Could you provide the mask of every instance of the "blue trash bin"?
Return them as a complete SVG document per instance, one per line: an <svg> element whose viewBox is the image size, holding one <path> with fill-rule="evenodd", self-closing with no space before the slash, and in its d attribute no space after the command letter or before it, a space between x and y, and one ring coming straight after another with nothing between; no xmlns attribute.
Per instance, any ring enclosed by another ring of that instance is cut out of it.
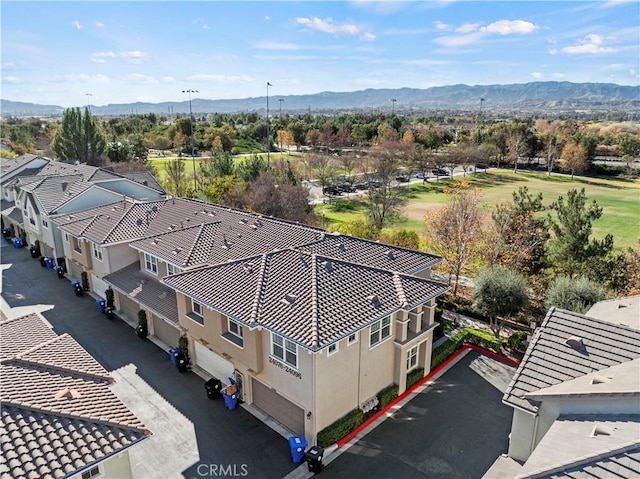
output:
<svg viewBox="0 0 640 479"><path fill-rule="evenodd" d="M51 257L47 257L49 256L45 257L44 258L45 264L48 269L52 269L54 266L54 259Z"/></svg>
<svg viewBox="0 0 640 479"><path fill-rule="evenodd" d="M305 453L306 448L308 444L304 436L293 436L289 438L289 442L292 459L294 463L299 463L303 460Z"/></svg>
<svg viewBox="0 0 640 479"><path fill-rule="evenodd" d="M223 389L221 393L224 399L225 405L228 409L232 410L236 408L238 401L238 390L236 382L233 378L229 378L230 382L230 385Z"/></svg>
<svg viewBox="0 0 640 479"><path fill-rule="evenodd" d="M21 248L22 246L22 242L20 238L16 237L17 238L13 238L13 244L15 248Z"/></svg>
<svg viewBox="0 0 640 479"><path fill-rule="evenodd" d="M168 351L169 353L170 359L173 366L176 367L178 366L177 358L180 351L178 347L170 347Z"/></svg>
<svg viewBox="0 0 640 479"><path fill-rule="evenodd" d="M101 313L105 313L106 307L106 300L102 298L98 298L96 301L98 308L99 312Z"/></svg>

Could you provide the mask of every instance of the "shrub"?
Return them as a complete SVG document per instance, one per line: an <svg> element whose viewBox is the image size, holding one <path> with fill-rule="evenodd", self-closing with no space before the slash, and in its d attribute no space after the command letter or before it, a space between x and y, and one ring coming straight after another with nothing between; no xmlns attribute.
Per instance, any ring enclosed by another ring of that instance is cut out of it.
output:
<svg viewBox="0 0 640 479"><path fill-rule="evenodd" d="M435 349L432 353L431 368L432 370L441 364L464 344L464 340L466 336L466 330L461 330Z"/></svg>
<svg viewBox="0 0 640 479"><path fill-rule="evenodd" d="M490 349L496 352L500 352L502 348L502 340L498 339L492 334L488 332L465 328L466 335L465 336L465 341L487 349Z"/></svg>
<svg viewBox="0 0 640 479"><path fill-rule="evenodd" d="M555 307L583 314L594 304L605 299L607 295L606 291L600 284L583 277L575 279L566 276L562 276L554 279L549 285L545 295L545 306L548 308Z"/></svg>
<svg viewBox="0 0 640 479"><path fill-rule="evenodd" d="M522 343L526 339L529 334L527 331L515 331L506 341L507 345L510 349L515 350L519 349Z"/></svg>
<svg viewBox="0 0 640 479"><path fill-rule="evenodd" d="M417 368L407 373L406 385L407 389L411 387L421 380L424 376L424 368Z"/></svg>
<svg viewBox="0 0 640 479"><path fill-rule="evenodd" d="M190 358L189 357L188 337L185 335L183 335L179 337L178 346L179 350L184 354L186 358Z"/></svg>
<svg viewBox="0 0 640 479"><path fill-rule="evenodd" d="M108 287L105 292L106 304L106 308L114 308L114 292L112 288Z"/></svg>
<svg viewBox="0 0 640 479"><path fill-rule="evenodd" d="M379 408L384 408L385 407L398 396L398 385L392 385L387 387L380 391L377 395L379 402Z"/></svg>
<svg viewBox="0 0 640 479"><path fill-rule="evenodd" d="M317 442L320 447L327 447L335 443L358 427L363 422L364 414L360 408L356 408L319 432L317 436Z"/></svg>
<svg viewBox="0 0 640 479"><path fill-rule="evenodd" d="M88 273L85 271L84 270L81 274L81 278L82 286L85 291L89 291L89 286Z"/></svg>

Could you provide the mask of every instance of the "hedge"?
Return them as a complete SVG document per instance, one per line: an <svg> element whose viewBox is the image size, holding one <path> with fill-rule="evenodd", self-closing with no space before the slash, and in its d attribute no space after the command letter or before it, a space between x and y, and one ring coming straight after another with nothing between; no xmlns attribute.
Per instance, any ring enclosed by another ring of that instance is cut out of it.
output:
<svg viewBox="0 0 640 479"><path fill-rule="evenodd" d="M320 447L328 447L344 437L360 425L364 419L364 413L360 408L356 408L343 417L319 432L317 436L317 442Z"/></svg>
<svg viewBox="0 0 640 479"><path fill-rule="evenodd" d="M421 380L424 376L424 368L417 368L407 373L406 386L407 389L411 387Z"/></svg>
<svg viewBox="0 0 640 479"><path fill-rule="evenodd" d="M467 342L484 348L493 350L499 353L502 347L502 340L496 338L490 333L467 328L464 328L456 333L445 342L434 350L432 354L431 367L432 370L443 362L459 349Z"/></svg>
<svg viewBox="0 0 640 479"><path fill-rule="evenodd" d="M385 407L398 396L398 392L399 390L398 385L392 385L380 391L377 395L379 403L378 407L382 409Z"/></svg>

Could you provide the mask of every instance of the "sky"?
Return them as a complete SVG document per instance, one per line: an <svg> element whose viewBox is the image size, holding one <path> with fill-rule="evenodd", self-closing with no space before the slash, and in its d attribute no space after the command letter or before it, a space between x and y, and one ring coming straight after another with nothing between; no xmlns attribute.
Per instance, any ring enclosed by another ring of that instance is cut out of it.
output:
<svg viewBox="0 0 640 479"><path fill-rule="evenodd" d="M119 103L185 101L193 89L192 98L225 99L356 91L371 88L425 88L455 84L482 85L549 81L598 82L639 85L640 2L634 1L416 1L397 2L359 1L113 1L35 2L3 0L1 4L1 99L67 107Z"/></svg>

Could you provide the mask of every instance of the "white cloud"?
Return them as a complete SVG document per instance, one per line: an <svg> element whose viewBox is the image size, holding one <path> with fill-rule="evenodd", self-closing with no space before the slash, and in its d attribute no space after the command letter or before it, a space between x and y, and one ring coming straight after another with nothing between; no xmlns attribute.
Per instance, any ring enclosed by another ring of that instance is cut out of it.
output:
<svg viewBox="0 0 640 479"><path fill-rule="evenodd" d="M3 75L2 78L2 83L11 84L17 84L21 83L21 82L18 77L12 76L7 76Z"/></svg>
<svg viewBox="0 0 640 479"><path fill-rule="evenodd" d="M202 26L202 29L207 30L210 28L209 26L205 24L205 25Z"/></svg>
<svg viewBox="0 0 640 479"><path fill-rule="evenodd" d="M444 46L449 47L456 47L469 45L475 43L483 38L483 34L479 32L474 32L469 34L459 35L455 35L445 36L434 39L434 43L435 42Z"/></svg>
<svg viewBox="0 0 640 479"><path fill-rule="evenodd" d="M562 48L562 51L567 54L586 54L609 53L615 52L614 48L602 46L605 38L600 35L594 34L588 34L575 45L569 46Z"/></svg>
<svg viewBox="0 0 640 479"><path fill-rule="evenodd" d="M442 22L438 20L438 21L433 22L434 25L437 30L450 30L452 27L449 25Z"/></svg>
<svg viewBox="0 0 640 479"><path fill-rule="evenodd" d="M382 85L388 83L387 80L369 79L355 79L353 84L360 86L374 87Z"/></svg>
<svg viewBox="0 0 640 479"><path fill-rule="evenodd" d="M564 73L560 73L556 72L551 74L552 78L557 79L562 79L566 76L565 75Z"/></svg>
<svg viewBox="0 0 640 479"><path fill-rule="evenodd" d="M501 35L516 34L527 34L531 33L537 29L537 26L530 22L521 20L500 20L480 29L481 31L489 33L496 33Z"/></svg>
<svg viewBox="0 0 640 479"><path fill-rule="evenodd" d="M138 51L123 52L117 53L111 51L107 52L97 52L92 54L91 61L95 63L101 64L106 63L108 58L120 58L125 59L128 63L133 64L141 64L149 56L146 52Z"/></svg>
<svg viewBox="0 0 640 479"><path fill-rule="evenodd" d="M268 21L272 19L268 16L266 16L265 19L265 21Z"/></svg>
<svg viewBox="0 0 640 479"><path fill-rule="evenodd" d="M129 83L136 84L147 84L154 85L160 83L157 79L151 76L137 73L132 73L134 74L129 74L122 77L122 80Z"/></svg>
<svg viewBox="0 0 640 479"><path fill-rule="evenodd" d="M96 22L95 25L98 28L103 28L105 26L104 23L100 22Z"/></svg>
<svg viewBox="0 0 640 479"><path fill-rule="evenodd" d="M170 76L164 76L159 79L160 83L167 84L171 84L176 83L176 81L174 77Z"/></svg>
<svg viewBox="0 0 640 479"><path fill-rule="evenodd" d="M556 55L558 52L558 50L556 49L553 49L549 50L549 53L552 55Z"/></svg>
<svg viewBox="0 0 640 479"><path fill-rule="evenodd" d="M17 65L13 62L6 62L8 63L3 63L0 67L3 70L8 70L15 69Z"/></svg>
<svg viewBox="0 0 640 479"><path fill-rule="evenodd" d="M46 81L53 83L78 83L105 84L110 82L109 78L102 74L93 75L85 74L57 74L46 78Z"/></svg>
<svg viewBox="0 0 640 479"><path fill-rule="evenodd" d="M305 48L303 46L295 43L289 43L273 41L265 40L263 41L254 42L253 47L255 48L265 50L286 50L288 51L301 50Z"/></svg>
<svg viewBox="0 0 640 479"><path fill-rule="evenodd" d="M296 22L312 30L321 31L319 32L334 34L342 34L357 35L360 31L356 25L347 23L348 24L339 25L335 23L333 19L329 17L324 20L317 17L308 18L306 17L296 17Z"/></svg>
<svg viewBox="0 0 640 479"><path fill-rule="evenodd" d="M361 40L368 41L372 41L376 39L376 35L373 34L369 32L365 32L360 38Z"/></svg>
<svg viewBox="0 0 640 479"><path fill-rule="evenodd" d="M73 25L75 26L77 30L79 30L83 28L79 21L76 20L72 22L72 26Z"/></svg>
<svg viewBox="0 0 640 479"><path fill-rule="evenodd" d="M254 82L253 78L245 75L241 76L213 75L211 74L199 74L195 75L190 75L184 79L190 82L196 82L207 83L224 86L235 86L240 83L249 84Z"/></svg>
<svg viewBox="0 0 640 479"><path fill-rule="evenodd" d="M537 79L539 79L543 77L543 74L540 72L533 72L532 71L531 76Z"/></svg>
<svg viewBox="0 0 640 479"><path fill-rule="evenodd" d="M461 25L455 29L455 32L462 33L468 33L476 31L479 28L480 24L478 23L467 23Z"/></svg>

